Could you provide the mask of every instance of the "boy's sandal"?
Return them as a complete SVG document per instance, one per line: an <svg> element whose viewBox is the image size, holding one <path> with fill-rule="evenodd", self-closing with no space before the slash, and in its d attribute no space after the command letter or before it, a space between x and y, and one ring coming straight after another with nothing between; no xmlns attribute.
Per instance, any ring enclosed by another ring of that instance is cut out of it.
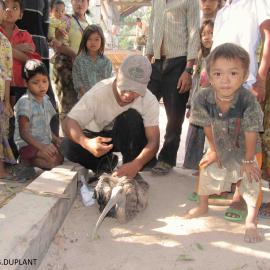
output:
<svg viewBox="0 0 270 270"><path fill-rule="evenodd" d="M188 194L188 200L192 201L197 202L199 201L199 197L197 193L196 192L192 192Z"/></svg>
<svg viewBox="0 0 270 270"><path fill-rule="evenodd" d="M169 173L172 168L172 166L171 165L167 163L162 161L158 161L156 165L152 168L151 172L156 175L165 175Z"/></svg>
<svg viewBox="0 0 270 270"><path fill-rule="evenodd" d="M247 213L247 211L246 210L242 210L229 207L230 208L227 208L224 214L224 219L225 219L232 222L241 222L245 220Z"/></svg>
<svg viewBox="0 0 270 270"><path fill-rule="evenodd" d="M262 204L258 212L258 217L264 219L270 219L270 203L262 203Z"/></svg>

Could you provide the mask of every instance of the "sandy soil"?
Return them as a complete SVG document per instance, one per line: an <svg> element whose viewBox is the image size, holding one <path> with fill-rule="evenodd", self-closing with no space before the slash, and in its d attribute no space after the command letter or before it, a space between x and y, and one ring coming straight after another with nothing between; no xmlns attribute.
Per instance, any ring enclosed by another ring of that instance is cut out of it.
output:
<svg viewBox="0 0 270 270"><path fill-rule="evenodd" d="M243 240L244 225L228 222L223 219L224 207L220 206L211 206L209 215L197 219L187 220L182 217L186 210L195 204L186 200L186 194L191 191L195 180L190 176L181 174L181 170L175 170L168 178L162 177L152 178L149 173L144 173L144 177L150 183L149 205L145 211L140 214L132 221L124 225L119 225L115 219L105 218L99 232L100 239L91 241L91 232L98 217L99 213L96 205L86 208L82 205L79 196L64 223L55 238L39 270L63 269L68 270L83 269L93 269L116 270L125 269L158 270L183 269L187 270L204 269L234 270L238 269L253 270L270 270L270 220L259 220L259 229L265 234L266 239L263 243L251 244L246 244Z"/></svg>
<svg viewBox="0 0 270 270"><path fill-rule="evenodd" d="M264 242L253 244L248 244L243 241L244 224L231 223L223 219L223 214L226 207L222 206L211 206L209 212L206 216L191 220L187 220L183 218L184 213L196 204L187 200L187 194L194 190L195 178L191 172L180 168L181 161L183 157L183 139L178 158L178 167L166 177L154 177L148 172L143 173L143 177L150 183L149 206L133 220L126 224L120 226L115 219L109 218L105 219L99 231L100 240L91 241L91 232L100 213L96 205L87 208L82 205L80 195L76 200L62 227L57 234L49 249L49 250L38 270L54 270L58 269L65 270L149 270L217 270L270 270L270 220L259 220L259 228L266 238ZM270 193L266 191L265 201L270 201ZM186 133L186 124L183 133ZM164 110L160 116L164 116Z"/></svg>

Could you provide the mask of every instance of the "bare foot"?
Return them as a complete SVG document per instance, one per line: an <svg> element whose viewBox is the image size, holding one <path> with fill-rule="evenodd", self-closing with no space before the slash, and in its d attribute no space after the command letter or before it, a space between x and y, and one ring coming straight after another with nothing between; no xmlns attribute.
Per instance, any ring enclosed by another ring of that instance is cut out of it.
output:
<svg viewBox="0 0 270 270"><path fill-rule="evenodd" d="M208 206L207 208L197 207L192 209L191 209L186 213L184 217L188 219L190 219L194 218L199 217L207 213L208 211Z"/></svg>
<svg viewBox="0 0 270 270"><path fill-rule="evenodd" d="M246 228L245 232L244 241L248 243L254 243L263 241L264 238L262 234L258 232L256 224L252 223L248 223L250 224L246 224Z"/></svg>

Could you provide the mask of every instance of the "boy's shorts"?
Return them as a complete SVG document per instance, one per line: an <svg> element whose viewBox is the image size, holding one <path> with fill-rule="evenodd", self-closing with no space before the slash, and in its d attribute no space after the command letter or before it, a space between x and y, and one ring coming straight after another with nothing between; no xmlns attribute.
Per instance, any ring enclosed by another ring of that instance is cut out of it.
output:
<svg viewBox="0 0 270 270"><path fill-rule="evenodd" d="M35 158L36 158L36 157L38 150L38 149L31 145L28 145L23 147L19 150L19 154L20 160L31 160Z"/></svg>
<svg viewBox="0 0 270 270"><path fill-rule="evenodd" d="M241 178L240 169L240 164L236 164L234 169L219 168L217 163L213 163L205 168L200 170L199 182L198 193L200 195L204 195L219 194L227 191L231 191L231 184L236 183L241 180L239 187L239 191L242 197L243 197L247 204L253 207L256 207L258 196L259 198L259 193L261 189L261 183L254 180L250 182L245 174Z"/></svg>

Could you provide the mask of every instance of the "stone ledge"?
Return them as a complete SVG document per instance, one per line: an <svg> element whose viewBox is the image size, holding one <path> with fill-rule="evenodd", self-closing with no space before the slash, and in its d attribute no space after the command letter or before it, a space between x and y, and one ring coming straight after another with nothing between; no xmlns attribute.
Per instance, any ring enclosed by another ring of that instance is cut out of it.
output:
<svg viewBox="0 0 270 270"><path fill-rule="evenodd" d="M37 269L48 249L53 238L63 222L72 205L77 193L77 173L83 169L74 163L66 162L64 164L53 169L53 170L44 172L29 185L26 190L20 193L6 205L0 209L0 269ZM2 265L9 260L9 265ZM21 260L16 265L14 260ZM25 264L28 260L28 265Z"/></svg>

